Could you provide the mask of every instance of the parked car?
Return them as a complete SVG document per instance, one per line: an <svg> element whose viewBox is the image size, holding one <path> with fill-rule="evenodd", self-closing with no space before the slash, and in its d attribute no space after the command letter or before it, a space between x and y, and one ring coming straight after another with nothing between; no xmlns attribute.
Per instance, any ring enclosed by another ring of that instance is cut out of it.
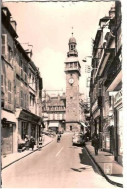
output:
<svg viewBox="0 0 127 195"><path fill-rule="evenodd" d="M75 145L79 145L84 146L85 144L84 134L80 133L75 133L72 138L72 144Z"/></svg>

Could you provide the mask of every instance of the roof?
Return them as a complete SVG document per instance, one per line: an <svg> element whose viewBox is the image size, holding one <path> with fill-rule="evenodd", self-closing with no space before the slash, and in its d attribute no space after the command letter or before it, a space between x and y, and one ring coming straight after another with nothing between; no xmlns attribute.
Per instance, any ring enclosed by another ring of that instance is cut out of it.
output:
<svg viewBox="0 0 127 195"><path fill-rule="evenodd" d="M104 16L106 17L101 18L99 22L99 26L102 21L104 21L105 22L111 19L110 18L109 16Z"/></svg>
<svg viewBox="0 0 127 195"><path fill-rule="evenodd" d="M69 40L69 43L76 43L76 39L73 37L72 36Z"/></svg>

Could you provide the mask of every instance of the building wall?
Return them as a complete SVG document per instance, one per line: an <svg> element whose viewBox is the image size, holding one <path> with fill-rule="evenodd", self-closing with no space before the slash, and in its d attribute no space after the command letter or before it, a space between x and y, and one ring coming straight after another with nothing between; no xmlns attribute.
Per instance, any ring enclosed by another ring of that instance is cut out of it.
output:
<svg viewBox="0 0 127 195"><path fill-rule="evenodd" d="M59 95L57 96L52 96L54 95L49 96L47 93L43 102L43 115L45 123L45 130L54 129L57 131L64 131L65 129L65 118L66 112L65 114L66 109L65 100L66 102L65 97L63 98L64 97ZM57 123L59 124L58 127L49 127L50 125L50 123Z"/></svg>
<svg viewBox="0 0 127 195"><path fill-rule="evenodd" d="M24 137L26 133L31 137L32 131L35 136L36 141L37 139L38 133L41 127L41 123L42 105L41 107L42 99L41 101L42 96L41 94L42 90L42 86L40 73L38 69L34 64L31 59L21 45L17 40L18 35L15 30L15 27L11 25L11 18L10 20L11 15L8 8L2 8L2 54L1 58L2 62L1 71L1 89L2 93L1 104L2 109L1 113L2 135L2 154L7 154L17 152L18 148L18 143L24 142ZM29 73L30 67L31 65L34 69L33 73L34 77L34 83L31 89L35 97L35 102L36 104L32 112L30 111L29 92ZM34 122L34 128L32 127Z"/></svg>
<svg viewBox="0 0 127 195"><path fill-rule="evenodd" d="M78 123L76 123L72 122L74 123L69 122L71 123L66 123L66 131L79 132L81 129L81 125Z"/></svg>
<svg viewBox="0 0 127 195"><path fill-rule="evenodd" d="M97 31L97 34L95 38L93 50L93 57L97 57L97 52L95 48L99 48L101 37L105 34L104 40L105 44L102 40L102 48L104 48L98 63L95 63L95 59L92 60L92 64L93 68L97 65L97 70L93 70L91 74L92 79L91 80L90 89L91 107L91 111L92 121L96 120L93 109L95 103L98 98L97 106L100 110L100 121L101 135L100 140L102 137L102 142L101 147L102 149L112 153L117 161L121 164L122 160L122 152L123 148L122 143L122 103L120 104L121 108L116 106L114 102L115 102L115 98L117 94L119 94L122 87L121 80L122 82L121 69L121 2L115 2L114 7L112 7L109 13L110 18L106 17L100 19L100 23L105 20L108 20L108 28L103 27L102 31ZM94 127L94 124L91 124L91 127ZM96 132L96 128L95 128L93 132Z"/></svg>

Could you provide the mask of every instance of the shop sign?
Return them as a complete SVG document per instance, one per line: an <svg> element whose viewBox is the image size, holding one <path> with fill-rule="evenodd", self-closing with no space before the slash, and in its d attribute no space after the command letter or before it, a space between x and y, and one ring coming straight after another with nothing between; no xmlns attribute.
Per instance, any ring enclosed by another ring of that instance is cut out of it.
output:
<svg viewBox="0 0 127 195"><path fill-rule="evenodd" d="M122 90L121 90L115 95L114 100L114 104L115 104L119 103L122 99Z"/></svg>
<svg viewBox="0 0 127 195"><path fill-rule="evenodd" d="M27 113L23 112L21 112L19 118L21 118L23 120L31 121L38 122L40 118L37 116L33 116Z"/></svg>

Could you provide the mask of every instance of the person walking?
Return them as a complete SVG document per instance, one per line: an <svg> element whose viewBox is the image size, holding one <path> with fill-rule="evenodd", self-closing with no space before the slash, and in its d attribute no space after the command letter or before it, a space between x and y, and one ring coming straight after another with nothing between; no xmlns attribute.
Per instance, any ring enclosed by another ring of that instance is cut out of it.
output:
<svg viewBox="0 0 127 195"><path fill-rule="evenodd" d="M98 155L99 144L99 140L98 135L95 135L93 141L93 145L95 153L95 155Z"/></svg>
<svg viewBox="0 0 127 195"><path fill-rule="evenodd" d="M33 136L31 136L30 141L30 146L28 147L32 148L33 151L35 143L35 138L34 140Z"/></svg>
<svg viewBox="0 0 127 195"><path fill-rule="evenodd" d="M57 142L60 142L61 136L59 133L57 137Z"/></svg>
<svg viewBox="0 0 127 195"><path fill-rule="evenodd" d="M25 135L25 144L26 150L29 150L29 140L28 135Z"/></svg>
<svg viewBox="0 0 127 195"><path fill-rule="evenodd" d="M43 142L42 137L43 136L39 136L38 143L38 150L41 150Z"/></svg>

